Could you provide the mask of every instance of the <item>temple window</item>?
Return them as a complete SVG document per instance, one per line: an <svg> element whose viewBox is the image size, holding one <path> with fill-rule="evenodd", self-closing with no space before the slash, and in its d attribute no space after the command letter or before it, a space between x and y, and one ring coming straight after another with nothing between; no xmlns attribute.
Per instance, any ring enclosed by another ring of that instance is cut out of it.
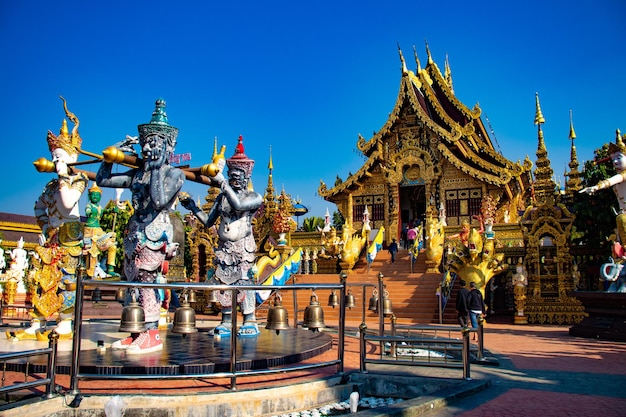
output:
<svg viewBox="0 0 626 417"><path fill-rule="evenodd" d="M457 224L460 224L462 218L470 218L475 215L479 215L480 213L482 198L482 191L479 187L475 189L466 189L450 190L446 191L445 196L446 215L448 220L455 218L457 219Z"/></svg>
<svg viewBox="0 0 626 417"><path fill-rule="evenodd" d="M361 218L366 207L367 207L370 214L370 221L380 221L384 220L384 195L369 195L367 196L362 196L354 197L352 215L353 219L359 219Z"/></svg>

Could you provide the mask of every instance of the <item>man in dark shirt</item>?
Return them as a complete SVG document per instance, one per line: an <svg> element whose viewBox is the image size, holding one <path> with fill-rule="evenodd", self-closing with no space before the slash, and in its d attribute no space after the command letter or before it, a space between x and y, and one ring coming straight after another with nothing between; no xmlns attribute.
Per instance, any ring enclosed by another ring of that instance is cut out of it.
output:
<svg viewBox="0 0 626 417"><path fill-rule="evenodd" d="M469 317L468 300L470 292L466 287L466 281L462 279L459 282L461 288L459 290L457 294L456 301L456 307L458 320L461 327L467 327L469 323Z"/></svg>

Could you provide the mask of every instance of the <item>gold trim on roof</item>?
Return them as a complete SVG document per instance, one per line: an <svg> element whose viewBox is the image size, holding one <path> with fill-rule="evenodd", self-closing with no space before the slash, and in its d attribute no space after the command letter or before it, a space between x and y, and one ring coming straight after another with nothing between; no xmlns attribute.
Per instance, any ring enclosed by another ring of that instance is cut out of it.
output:
<svg viewBox="0 0 626 417"><path fill-rule="evenodd" d="M457 98L445 79L437 65L434 61L429 60L429 62L425 69L434 81L441 89L443 93L450 102L456 108L469 118L472 119L478 119L482 113L482 111L477 102L471 110Z"/></svg>
<svg viewBox="0 0 626 417"><path fill-rule="evenodd" d="M504 186L508 184L514 176L504 169L498 170L497 175L490 174L488 173L469 166L455 155L443 144L439 144L438 149L450 163L454 165L458 169L477 179L499 186Z"/></svg>

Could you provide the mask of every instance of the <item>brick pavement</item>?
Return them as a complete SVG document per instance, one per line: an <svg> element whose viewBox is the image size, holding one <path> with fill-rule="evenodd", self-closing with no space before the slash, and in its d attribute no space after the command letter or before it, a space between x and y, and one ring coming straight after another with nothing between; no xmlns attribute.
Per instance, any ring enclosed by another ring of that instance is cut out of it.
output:
<svg viewBox="0 0 626 417"><path fill-rule="evenodd" d="M500 360L500 367L472 366L472 378L491 378L491 386L487 389L442 409L431 412L426 415L441 417L459 416L463 417L554 416L590 417L595 416L626 416L626 392L623 388L626 383L626 343L573 337L568 334L569 326L545 326L533 325L515 326L507 323L497 324L487 323L485 330L485 345L489 352Z"/></svg>

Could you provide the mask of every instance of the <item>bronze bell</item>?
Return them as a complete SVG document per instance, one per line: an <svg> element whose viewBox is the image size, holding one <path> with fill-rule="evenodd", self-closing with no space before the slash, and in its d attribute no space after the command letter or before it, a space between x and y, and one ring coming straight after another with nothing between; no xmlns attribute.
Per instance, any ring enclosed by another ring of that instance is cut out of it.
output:
<svg viewBox="0 0 626 417"><path fill-rule="evenodd" d="M390 316L393 314L392 307L391 299L387 296L389 295L387 293L383 298L383 315L386 316Z"/></svg>
<svg viewBox="0 0 626 417"><path fill-rule="evenodd" d="M328 300L328 306L330 306L334 308L338 306L339 306L338 298L336 293L335 290L332 290Z"/></svg>
<svg viewBox="0 0 626 417"><path fill-rule="evenodd" d="M173 324L171 330L174 334L175 333L183 334L183 338L187 334L195 333L198 331L196 327L196 317L194 309L190 307L188 299L188 295L186 292L184 295L184 300L181 306L177 308L174 315Z"/></svg>
<svg viewBox="0 0 626 417"><path fill-rule="evenodd" d="M196 298L196 294L194 290L189 290L188 302L191 304L191 303L195 303L197 302Z"/></svg>
<svg viewBox="0 0 626 417"><path fill-rule="evenodd" d="M288 320L288 312L286 308L282 306L282 300L280 296L276 294L273 307L269 309L267 317L267 323L265 328L269 330L275 330L277 335L279 334L280 330L284 330L289 329Z"/></svg>
<svg viewBox="0 0 626 417"><path fill-rule="evenodd" d="M310 300L310 304L305 308L303 326L314 332L318 332L320 328L325 328L324 319L324 312L318 300L317 296L314 292Z"/></svg>
<svg viewBox="0 0 626 417"><path fill-rule="evenodd" d="M97 287L92 291L91 297L91 301L95 302L99 302L102 301L102 294L101 290Z"/></svg>
<svg viewBox="0 0 626 417"><path fill-rule="evenodd" d="M212 290L208 292L207 301L207 303L214 303L218 302L217 298L214 291Z"/></svg>
<svg viewBox="0 0 626 417"><path fill-rule="evenodd" d="M368 310L375 312L378 310L378 291L376 290L374 290L371 297L370 297Z"/></svg>
<svg viewBox="0 0 626 417"><path fill-rule="evenodd" d="M116 292L115 299L117 302L123 303L125 302L126 294L126 289L123 287L119 287Z"/></svg>
<svg viewBox="0 0 626 417"><path fill-rule="evenodd" d="M346 293L345 300L345 307L350 309L356 306L355 301L355 297L351 289L350 288L347 295Z"/></svg>
<svg viewBox="0 0 626 417"><path fill-rule="evenodd" d="M130 304L123 309L119 331L121 332L140 333L145 331L145 315L142 307L140 307L136 300L135 290L133 288Z"/></svg>

